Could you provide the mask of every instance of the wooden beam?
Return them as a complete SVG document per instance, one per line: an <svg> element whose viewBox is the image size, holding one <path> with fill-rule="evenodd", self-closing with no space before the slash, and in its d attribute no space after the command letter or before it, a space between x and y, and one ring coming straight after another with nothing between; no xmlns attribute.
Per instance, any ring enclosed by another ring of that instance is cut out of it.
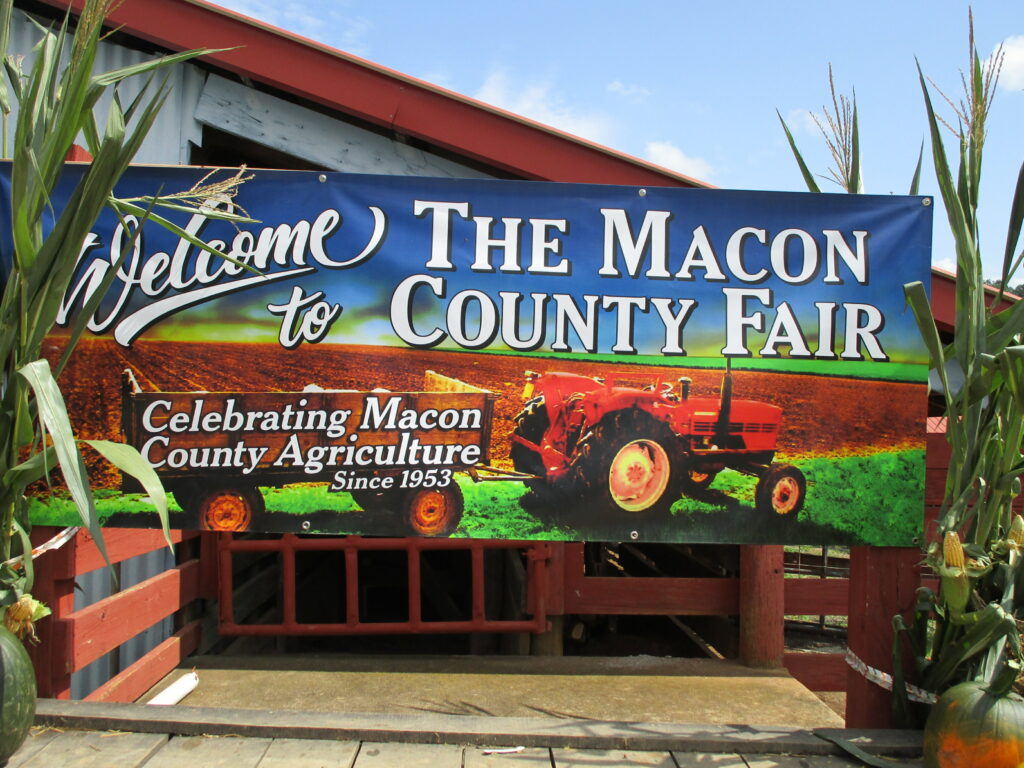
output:
<svg viewBox="0 0 1024 768"><path fill-rule="evenodd" d="M103 530L103 538L111 563L122 562L136 556L167 547L167 542L161 530L126 528L108 528ZM75 558L69 563L74 570L64 576L69 578L83 574L107 565L91 535L84 529L77 534L78 545L75 550ZM196 536L198 532L183 532L179 530L171 530L171 540L174 545Z"/></svg>
<svg viewBox="0 0 1024 768"><path fill-rule="evenodd" d="M182 628L117 675L85 697L85 701L99 701L129 703L135 701L197 649L201 636L201 622L193 621Z"/></svg>
<svg viewBox="0 0 1024 768"><path fill-rule="evenodd" d="M130 588L113 595L67 616L70 638L69 670L79 670L154 624L179 610L199 597L199 560L192 560L176 568L165 571Z"/></svg>
<svg viewBox="0 0 1024 768"><path fill-rule="evenodd" d="M846 691L847 667L844 653L787 652L784 656L784 665L791 675L811 691Z"/></svg>
<svg viewBox="0 0 1024 768"><path fill-rule="evenodd" d="M787 578L784 582L784 603L786 615L831 615L846 616L849 612L849 580L838 578L823 579L817 578Z"/></svg>
<svg viewBox="0 0 1024 768"><path fill-rule="evenodd" d="M640 578L618 577L585 577L566 587L564 598L564 613L619 615L735 615L739 609L739 580L724 578Z"/></svg>
<svg viewBox="0 0 1024 768"><path fill-rule="evenodd" d="M782 545L743 545L741 550L739 591L740 639L740 658L748 666L762 668L777 668L782 666L784 650L785 581L784 576L784 554Z"/></svg>

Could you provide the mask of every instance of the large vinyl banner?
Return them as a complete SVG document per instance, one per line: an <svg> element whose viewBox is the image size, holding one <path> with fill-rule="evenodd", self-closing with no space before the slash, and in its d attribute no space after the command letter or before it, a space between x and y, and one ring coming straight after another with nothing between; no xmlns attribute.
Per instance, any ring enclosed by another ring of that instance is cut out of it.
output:
<svg viewBox="0 0 1024 768"><path fill-rule="evenodd" d="M59 357L69 320L79 314L125 247L129 251L60 382L80 437L127 440L144 454L171 493L172 527L273 532L686 542L911 545L922 530L927 357L903 294L904 283L929 280L931 200L922 197L770 193L257 171L236 200L257 223L238 226L184 213L177 224L255 271L211 256L152 223L132 242L133 219L102 218L91 231L46 354ZM101 516L111 525L157 526L150 501L96 456L89 466ZM194 168L133 168L118 189L121 197L188 189L206 173ZM74 524L78 517L58 487L35 495L32 515L37 524Z"/></svg>

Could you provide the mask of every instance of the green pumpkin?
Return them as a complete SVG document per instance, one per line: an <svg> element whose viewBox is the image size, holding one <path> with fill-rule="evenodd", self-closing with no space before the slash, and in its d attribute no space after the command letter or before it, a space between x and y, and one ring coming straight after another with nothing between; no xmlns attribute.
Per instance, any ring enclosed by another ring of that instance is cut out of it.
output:
<svg viewBox="0 0 1024 768"><path fill-rule="evenodd" d="M31 660L21 641L4 627L0 626L0 765L4 764L19 748L27 736L34 718L36 697L36 684L34 670Z"/></svg>
<svg viewBox="0 0 1024 768"><path fill-rule="evenodd" d="M1017 768L1024 763L1024 698L978 682L965 682L951 688L942 694L930 712L924 731L924 763L927 768Z"/></svg>

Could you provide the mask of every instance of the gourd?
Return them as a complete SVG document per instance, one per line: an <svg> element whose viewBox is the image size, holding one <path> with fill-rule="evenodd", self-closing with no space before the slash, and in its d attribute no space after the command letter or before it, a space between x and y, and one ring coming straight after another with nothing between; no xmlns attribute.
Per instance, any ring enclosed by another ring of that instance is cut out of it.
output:
<svg viewBox="0 0 1024 768"><path fill-rule="evenodd" d="M35 715L36 683L32 662L21 641L7 629L0 625L0 765L6 764L8 758L16 752L27 736Z"/></svg>
<svg viewBox="0 0 1024 768"><path fill-rule="evenodd" d="M990 686L979 682L964 682L950 688L941 695L929 714L924 731L924 763L927 768L1017 768L1024 763L1024 699L1010 692L1016 670L1009 666Z"/></svg>

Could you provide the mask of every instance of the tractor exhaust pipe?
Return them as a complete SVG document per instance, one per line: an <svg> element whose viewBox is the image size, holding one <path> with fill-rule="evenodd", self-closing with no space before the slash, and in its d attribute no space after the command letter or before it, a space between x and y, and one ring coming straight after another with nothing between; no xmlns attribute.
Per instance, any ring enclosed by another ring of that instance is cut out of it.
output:
<svg viewBox="0 0 1024 768"><path fill-rule="evenodd" d="M680 399L685 402L689 397L691 387L692 383L692 379L688 377L681 377L677 380L680 387Z"/></svg>
<svg viewBox="0 0 1024 768"><path fill-rule="evenodd" d="M729 428L731 414L731 406L733 383L731 369L731 357L726 357L726 370L723 379L721 388L719 416L715 432L716 443L720 448L728 446Z"/></svg>

